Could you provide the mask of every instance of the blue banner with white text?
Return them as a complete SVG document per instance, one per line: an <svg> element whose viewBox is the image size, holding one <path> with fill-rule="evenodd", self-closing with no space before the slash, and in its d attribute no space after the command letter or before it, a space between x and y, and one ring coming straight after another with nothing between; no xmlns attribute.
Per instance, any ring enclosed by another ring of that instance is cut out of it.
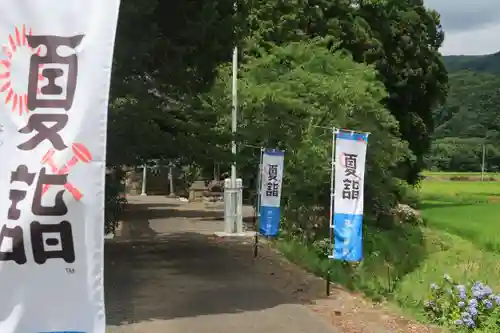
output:
<svg viewBox="0 0 500 333"><path fill-rule="evenodd" d="M278 234L281 214L280 213L280 204L282 184L284 160L284 152L277 150L267 150L263 152L262 165L262 169L260 191L260 208L259 231L263 236L273 237Z"/></svg>

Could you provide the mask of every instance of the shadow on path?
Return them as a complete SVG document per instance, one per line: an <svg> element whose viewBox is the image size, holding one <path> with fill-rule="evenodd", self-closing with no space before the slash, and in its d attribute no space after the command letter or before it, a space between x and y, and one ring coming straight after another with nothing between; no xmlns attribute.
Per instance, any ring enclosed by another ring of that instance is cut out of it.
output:
<svg viewBox="0 0 500 333"><path fill-rule="evenodd" d="M274 265L271 272L259 269L261 260L254 261L252 239L222 240L214 237L212 229L219 229L223 224L213 217L223 212L215 210L203 210L195 205L170 203L163 205L157 203L135 202L128 207L120 235L116 239L105 243L105 288L107 321L113 332L170 333L184 332L239 333L254 331L284 333L326 333L335 332L320 319L302 305L302 301L273 284ZM200 232L195 232L199 228L209 225Z"/></svg>
<svg viewBox="0 0 500 333"><path fill-rule="evenodd" d="M106 244L106 301L108 312L108 324L117 326L126 323L135 323L155 319L168 319L225 313L239 313L245 311L254 311L274 307L285 302L294 302L280 294L262 281L263 276L258 276L252 269L252 254L249 247L231 247L236 252L247 251L248 260L246 265L238 261L228 248L221 247L213 238L193 233L184 233L165 236L153 241L142 241Z"/></svg>

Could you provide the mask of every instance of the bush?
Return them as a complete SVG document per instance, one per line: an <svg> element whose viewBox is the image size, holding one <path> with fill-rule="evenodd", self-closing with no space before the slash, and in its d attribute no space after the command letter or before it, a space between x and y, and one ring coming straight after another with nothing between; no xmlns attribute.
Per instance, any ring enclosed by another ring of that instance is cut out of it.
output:
<svg viewBox="0 0 500 333"><path fill-rule="evenodd" d="M441 284L431 284L431 291L429 300L425 302L424 308L429 319L434 323L446 326L454 327L457 331L498 332L500 321L500 294L495 294L489 286L485 285L478 281L464 285L454 283L452 279L449 275L445 275Z"/></svg>
<svg viewBox="0 0 500 333"><path fill-rule="evenodd" d="M419 212L414 209L408 205L400 204L392 210L392 214L397 223L403 224L420 225L424 225L424 221L420 215Z"/></svg>
<svg viewBox="0 0 500 333"><path fill-rule="evenodd" d="M396 184L395 188L396 196L398 203L402 204L407 205L413 208L417 208L419 204L420 200L419 194L414 187L401 180L395 180Z"/></svg>
<svg viewBox="0 0 500 333"><path fill-rule="evenodd" d="M474 181L478 179L476 178L468 176L458 175L457 175L455 176L451 176L449 179L452 181Z"/></svg>

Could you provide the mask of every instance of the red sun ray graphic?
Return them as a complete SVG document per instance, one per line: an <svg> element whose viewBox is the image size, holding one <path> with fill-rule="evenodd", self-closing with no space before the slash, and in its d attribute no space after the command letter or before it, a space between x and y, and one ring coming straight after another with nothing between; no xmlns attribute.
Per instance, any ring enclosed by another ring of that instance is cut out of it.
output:
<svg viewBox="0 0 500 333"><path fill-rule="evenodd" d="M32 35L32 31L30 27L28 34L25 24L20 27L15 27L14 31L7 37L7 43L1 47L3 55L8 59L0 60L0 93L5 95L4 101L5 105L11 105L12 112L16 112L21 115L25 112L29 112L27 105L28 100L27 96L29 73L30 59L33 54L40 55L40 47L36 49L29 47L26 35ZM39 67L38 80L42 82L44 78L41 74L41 69ZM36 94L40 93L39 87Z"/></svg>

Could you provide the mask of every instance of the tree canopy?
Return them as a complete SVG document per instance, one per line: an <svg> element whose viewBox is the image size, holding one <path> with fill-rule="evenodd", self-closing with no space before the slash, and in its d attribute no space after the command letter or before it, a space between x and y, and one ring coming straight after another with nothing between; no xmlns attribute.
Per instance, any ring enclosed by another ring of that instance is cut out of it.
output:
<svg viewBox="0 0 500 333"><path fill-rule="evenodd" d="M249 146L277 147L286 151L286 187L283 192L289 214L305 214L304 207L327 210L329 206L330 161L332 142L332 127L357 129L370 132L367 168L368 174L366 185L368 207L374 208L371 212L375 215L384 207L388 209L395 203L398 184L391 169L409 153L407 145L399 136L398 122L381 103L387 95L384 85L378 80L376 70L371 66L354 62L351 56L338 52L332 53L323 44L323 40L306 43L295 42L271 49L266 53L247 62L240 71L241 107L241 128L240 141ZM222 67L219 82L210 93L209 106L220 113L217 129L222 132L229 130L229 103L231 78L227 69ZM254 175L259 156L247 148L240 153L240 171L246 172L242 177L249 179ZM306 223L307 219L292 219L302 221Z"/></svg>
<svg viewBox="0 0 500 333"><path fill-rule="evenodd" d="M232 0L190 0L165 3L158 0L147 0L138 4L129 0L124 0L119 18L109 116L108 165L136 165L152 159L176 160L179 164L195 164L211 174L214 161L228 167L232 161L228 118L231 112L229 66L233 46L238 45L240 50L239 95L241 107L237 139L239 150L237 162L247 186L253 187L258 154L252 146L280 147L287 150L287 185L294 197L286 197L290 213L326 207L329 147L331 143L331 134L314 126L337 126L372 132L368 160L367 209L374 217L388 211L400 198L399 192L404 183L417 184L434 127L433 111L444 101L447 91L447 73L438 50L444 37L438 14L425 7L422 0L251 0L238 1L236 11Z"/></svg>

